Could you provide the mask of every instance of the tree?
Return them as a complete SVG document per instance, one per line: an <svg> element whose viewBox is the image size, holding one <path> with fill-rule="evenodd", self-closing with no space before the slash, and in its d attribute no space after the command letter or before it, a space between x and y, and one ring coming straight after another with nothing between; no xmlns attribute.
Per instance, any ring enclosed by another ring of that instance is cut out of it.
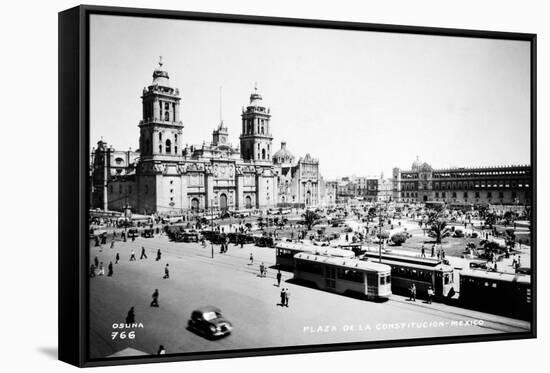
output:
<svg viewBox="0 0 550 373"><path fill-rule="evenodd" d="M407 235L408 234L400 232L402 233L397 233L393 235L392 234L391 241L397 246L399 246L403 244L407 239Z"/></svg>
<svg viewBox="0 0 550 373"><path fill-rule="evenodd" d="M302 214L303 219L303 224L307 226L309 231L310 230L311 230L314 225L318 224L320 219L319 218L318 214L315 212L310 210L306 210L304 214Z"/></svg>
<svg viewBox="0 0 550 373"><path fill-rule="evenodd" d="M440 218L434 220L429 224L428 235L435 239L436 244L440 244L444 238L449 237L452 233L451 229L447 226L447 222L445 218Z"/></svg>
<svg viewBox="0 0 550 373"><path fill-rule="evenodd" d="M496 224L496 215L493 213L490 213L486 214L484 225L489 225L490 229L492 229L494 224Z"/></svg>

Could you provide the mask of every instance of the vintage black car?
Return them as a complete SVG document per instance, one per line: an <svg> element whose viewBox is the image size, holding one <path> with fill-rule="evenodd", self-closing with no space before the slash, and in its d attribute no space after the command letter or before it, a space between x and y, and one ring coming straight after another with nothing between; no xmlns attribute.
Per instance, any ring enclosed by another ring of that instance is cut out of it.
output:
<svg viewBox="0 0 550 373"><path fill-rule="evenodd" d="M228 320L223 317L219 308L212 306L205 306L195 310L191 313L191 317L188 323L188 329L209 338L219 338L230 334L232 330L232 325Z"/></svg>

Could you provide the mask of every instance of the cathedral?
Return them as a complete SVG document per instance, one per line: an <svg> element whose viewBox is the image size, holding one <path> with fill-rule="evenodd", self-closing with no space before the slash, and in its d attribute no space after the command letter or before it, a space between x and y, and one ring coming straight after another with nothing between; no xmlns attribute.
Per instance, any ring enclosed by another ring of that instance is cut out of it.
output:
<svg viewBox="0 0 550 373"><path fill-rule="evenodd" d="M295 159L283 142L280 149L273 155L270 109L264 105L262 97L256 86L250 96L249 104L243 108L241 116L242 124L239 147L230 145L228 127L222 122L213 130L211 142L193 146L183 146L184 126L180 117L180 104L181 98L179 90L170 86L168 73L161 62L153 73L153 81L142 93L142 119L139 123L139 150L116 150L101 139L97 144L97 148L92 149L90 166L91 192L91 207L106 210L121 211L128 207L134 212L142 214L161 213L179 213L209 209L232 210L316 206L334 203L336 196L332 189L327 189L319 170L319 161L307 154L304 158Z"/></svg>

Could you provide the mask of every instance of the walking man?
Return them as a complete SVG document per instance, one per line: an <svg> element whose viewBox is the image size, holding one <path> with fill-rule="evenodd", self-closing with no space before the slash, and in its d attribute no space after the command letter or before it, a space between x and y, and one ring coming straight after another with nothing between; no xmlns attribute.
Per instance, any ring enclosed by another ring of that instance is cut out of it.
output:
<svg viewBox="0 0 550 373"><path fill-rule="evenodd" d="M130 261L136 261L135 252L132 248L130 259Z"/></svg>
<svg viewBox="0 0 550 373"><path fill-rule="evenodd" d="M260 265L260 277L265 277L264 274L265 267L263 261Z"/></svg>
<svg viewBox="0 0 550 373"><path fill-rule="evenodd" d="M410 296L409 300L415 302L416 300L416 287L414 283L413 282L410 288Z"/></svg>
<svg viewBox="0 0 550 373"><path fill-rule="evenodd" d="M147 255L146 255L144 247L142 246L141 250L141 254L140 259L141 261L143 258L147 259Z"/></svg>
<svg viewBox="0 0 550 373"><path fill-rule="evenodd" d="M430 304L432 303L432 300L434 295L434 291L431 285L428 288L427 292L428 296L428 298L427 303Z"/></svg>
<svg viewBox="0 0 550 373"><path fill-rule="evenodd" d="M108 266L108 277L111 277L113 274L113 265L112 261L111 261Z"/></svg>
<svg viewBox="0 0 550 373"><path fill-rule="evenodd" d="M284 288L282 288L280 293L280 297L281 301L280 303L282 307L284 307L286 302L286 293Z"/></svg>
<svg viewBox="0 0 550 373"><path fill-rule="evenodd" d="M277 282L277 286L280 287L281 280L282 276L280 270L279 270L276 276Z"/></svg>
<svg viewBox="0 0 550 373"><path fill-rule="evenodd" d="M435 244L433 244L431 248L431 257L434 257L435 255Z"/></svg>
<svg viewBox="0 0 550 373"><path fill-rule="evenodd" d="M99 276L103 276L105 273L103 262L101 262L99 266L98 274Z"/></svg>
<svg viewBox="0 0 550 373"><path fill-rule="evenodd" d="M113 240L111 242L110 248L113 249L115 244L115 241L113 237Z"/></svg>
<svg viewBox="0 0 550 373"><path fill-rule="evenodd" d="M156 261L160 261L161 259L161 251L159 248L157 251L156 257Z"/></svg>
<svg viewBox="0 0 550 373"><path fill-rule="evenodd" d="M164 279L169 279L169 264L167 263L165 267L165 274L163 278Z"/></svg>
<svg viewBox="0 0 550 373"><path fill-rule="evenodd" d="M249 265L252 265L253 263L254 258L253 257L253 253L250 253L250 259L249 257L250 261Z"/></svg>
<svg viewBox="0 0 550 373"><path fill-rule="evenodd" d="M94 259L94 264L96 268L99 266L99 261L97 255Z"/></svg>
<svg viewBox="0 0 550 373"><path fill-rule="evenodd" d="M117 253L115 259L115 264L119 264L118 263L120 259L120 257L119 253Z"/></svg>
<svg viewBox="0 0 550 373"><path fill-rule="evenodd" d="M424 245L422 245L421 250L421 257L424 258L426 257L425 253L425 249Z"/></svg>
<svg viewBox="0 0 550 373"><path fill-rule="evenodd" d="M152 307L159 307L158 298L159 298L159 294L158 289L155 289L154 293L152 295L152 301L150 305Z"/></svg>
<svg viewBox="0 0 550 373"><path fill-rule="evenodd" d="M135 318L134 307L132 306L128 312L127 315L125 322L127 324L134 324L135 322Z"/></svg>

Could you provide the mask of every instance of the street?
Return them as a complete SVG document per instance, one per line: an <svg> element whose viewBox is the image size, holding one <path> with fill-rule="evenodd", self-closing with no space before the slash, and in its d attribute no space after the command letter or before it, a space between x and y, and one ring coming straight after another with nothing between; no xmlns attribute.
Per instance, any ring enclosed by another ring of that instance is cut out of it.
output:
<svg viewBox="0 0 550 373"><path fill-rule="evenodd" d="M393 295L389 301L380 303L355 299L294 284L290 281L292 273L284 271L281 286L290 289L289 308L279 306L279 291L275 278L276 270L269 267L275 264L275 249L246 245L243 249L230 243L228 253L220 254L218 244L214 248L214 259L211 258L211 246L202 247L200 243L170 243L165 235L137 239L125 243L117 241L114 248L110 249L110 242L102 247L90 246L90 260L97 256L106 268L111 260L114 268L113 276L97 276L90 279L90 357L95 358L106 357L128 347L150 354L155 354L160 344L169 353L194 352L350 342L499 333L528 331L531 323L435 303L411 302L400 296ZM234 326L232 334L222 339L212 341L185 329L192 310L205 305L216 305ZM124 323L129 307L135 307L135 319L138 327L127 329L114 329L113 324ZM112 339L112 332L127 332L135 330L135 339ZM150 307L151 296L155 289L159 290L159 308ZM263 262L268 268L267 278L259 277L259 266ZM165 266L168 262L170 270L170 279L163 279ZM140 260L141 246L146 248L147 259ZM157 248L162 251L162 260L155 261ZM136 253L137 261L129 261L131 249ZM115 254L120 253L120 262L115 264ZM250 252L254 257L254 263L250 266Z"/></svg>

